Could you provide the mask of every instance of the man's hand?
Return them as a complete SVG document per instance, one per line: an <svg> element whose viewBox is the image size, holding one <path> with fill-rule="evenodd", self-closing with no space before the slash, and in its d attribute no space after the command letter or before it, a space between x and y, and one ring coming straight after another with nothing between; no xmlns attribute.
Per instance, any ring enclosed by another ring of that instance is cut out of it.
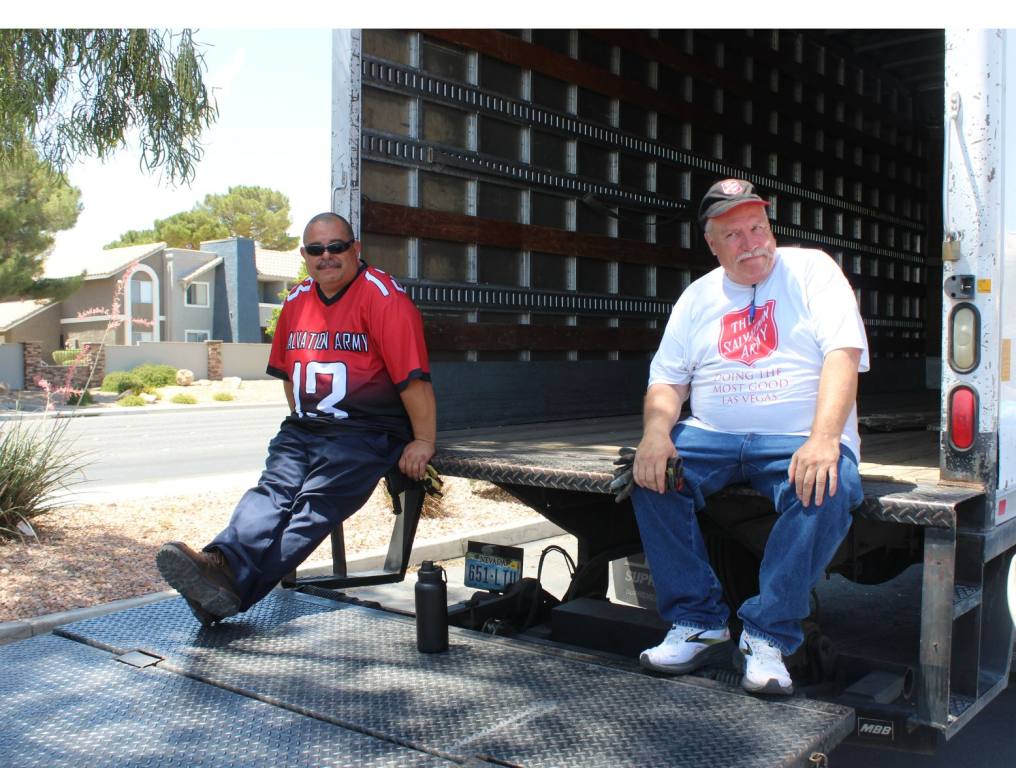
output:
<svg viewBox="0 0 1016 768"><path fill-rule="evenodd" d="M629 497L634 487L634 464L637 453L636 448L622 447L619 451L619 458L613 462L616 467L610 489L615 496L615 502L620 503ZM681 457L676 454L666 460L665 487L667 491L680 490L683 486L683 474Z"/></svg>
<svg viewBox="0 0 1016 768"><path fill-rule="evenodd" d="M434 443L425 440L415 439L405 446L398 464L400 471L408 477L415 480L423 480L426 474L426 467L435 451Z"/></svg>
<svg viewBox="0 0 1016 768"><path fill-rule="evenodd" d="M643 436L636 450L634 462L633 475L635 483L642 487L663 494L667 489L667 477L668 461L678 456L677 451L668 433L660 433L647 431Z"/></svg>
<svg viewBox="0 0 1016 768"><path fill-rule="evenodd" d="M808 507L813 497L816 505L822 504L827 481L830 497L836 494L838 479L838 463L840 456L840 443L838 435L832 438L824 436L812 435L792 456L788 474L791 481L794 485L796 494L804 507Z"/></svg>

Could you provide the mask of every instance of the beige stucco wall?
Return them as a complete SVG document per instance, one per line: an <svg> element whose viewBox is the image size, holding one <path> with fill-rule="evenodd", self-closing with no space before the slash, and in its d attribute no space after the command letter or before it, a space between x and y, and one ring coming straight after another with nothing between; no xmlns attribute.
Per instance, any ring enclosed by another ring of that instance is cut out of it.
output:
<svg viewBox="0 0 1016 768"><path fill-rule="evenodd" d="M27 320L15 326L3 334L4 341L9 343L31 341L35 341L41 343L41 353L44 360L52 363L52 351L61 348L60 336L61 332L59 304L53 304Z"/></svg>
<svg viewBox="0 0 1016 768"><path fill-rule="evenodd" d="M166 262L169 266L166 273L165 292L167 299L164 313L166 317L164 341L186 341L185 330L206 330L211 337L214 307L216 269L212 268L195 278L193 282L208 284L208 307L194 307L186 306L186 287L180 284L179 275L187 274L196 268L209 262L211 257L208 253L177 249L168 249Z"/></svg>

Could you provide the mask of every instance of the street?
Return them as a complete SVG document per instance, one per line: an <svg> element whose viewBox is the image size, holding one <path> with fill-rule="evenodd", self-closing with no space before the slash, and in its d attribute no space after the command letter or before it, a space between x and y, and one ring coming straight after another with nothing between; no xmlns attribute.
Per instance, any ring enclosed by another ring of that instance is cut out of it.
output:
<svg viewBox="0 0 1016 768"><path fill-rule="evenodd" d="M53 422L67 425L66 437L83 460L85 482L72 489L73 495L88 499L114 487L124 491L157 483L168 483L182 492L190 484L206 486L225 476L255 480L263 466L268 443L286 414L285 405L270 406L101 415Z"/></svg>

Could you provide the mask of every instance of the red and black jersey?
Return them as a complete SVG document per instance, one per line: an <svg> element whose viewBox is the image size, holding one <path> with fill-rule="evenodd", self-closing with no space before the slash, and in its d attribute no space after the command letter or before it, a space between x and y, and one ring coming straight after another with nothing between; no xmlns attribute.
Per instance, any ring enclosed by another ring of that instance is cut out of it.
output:
<svg viewBox="0 0 1016 768"><path fill-rule="evenodd" d="M309 277L289 292L278 320L267 368L269 374L292 382L296 408L289 421L313 430L326 432L352 428L384 431L412 440L411 426L399 394L413 379L430 380L429 364L420 314L401 286L391 276L361 262L359 273L345 289L330 300L324 297L315 281Z"/></svg>

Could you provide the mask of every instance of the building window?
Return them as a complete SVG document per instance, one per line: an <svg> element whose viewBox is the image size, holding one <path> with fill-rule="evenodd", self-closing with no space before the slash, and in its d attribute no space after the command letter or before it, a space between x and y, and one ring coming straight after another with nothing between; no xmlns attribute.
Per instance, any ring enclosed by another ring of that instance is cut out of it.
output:
<svg viewBox="0 0 1016 768"><path fill-rule="evenodd" d="M185 342L204 342L210 339L210 332L206 330L185 330Z"/></svg>
<svg viewBox="0 0 1016 768"><path fill-rule="evenodd" d="M209 284L206 282L194 282L187 286L185 297L185 306L198 307L209 307Z"/></svg>
<svg viewBox="0 0 1016 768"><path fill-rule="evenodd" d="M153 304L153 298L152 281L130 280L131 300L132 305L137 304Z"/></svg>

